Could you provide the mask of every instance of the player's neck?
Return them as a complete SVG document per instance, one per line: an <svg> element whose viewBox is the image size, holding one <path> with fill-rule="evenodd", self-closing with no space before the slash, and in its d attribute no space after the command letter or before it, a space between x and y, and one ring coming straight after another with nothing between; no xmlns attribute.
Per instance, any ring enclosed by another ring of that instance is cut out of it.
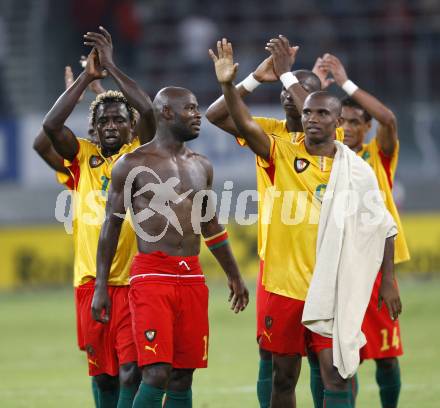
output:
<svg viewBox="0 0 440 408"><path fill-rule="evenodd" d="M107 158L116 154L117 154L122 147L122 145L120 148L116 149L108 149L101 146L101 153L103 157Z"/></svg>
<svg viewBox="0 0 440 408"><path fill-rule="evenodd" d="M315 156L319 156L334 157L336 152L336 147L334 141L332 137L326 140L320 141L319 142L313 141L306 136L305 141L305 145L307 152L311 155Z"/></svg>
<svg viewBox="0 0 440 408"><path fill-rule="evenodd" d="M302 122L301 121L301 117L297 117L287 116L286 114L286 126L288 131L291 132L303 132Z"/></svg>
<svg viewBox="0 0 440 408"><path fill-rule="evenodd" d="M356 153L357 153L362 150L363 146L363 143L361 143L355 146L349 148Z"/></svg>
<svg viewBox="0 0 440 408"><path fill-rule="evenodd" d="M173 132L166 128L164 129L159 129L157 133L156 139L156 143L161 149L165 149L171 153L176 154L180 153L186 147L183 141L177 139Z"/></svg>

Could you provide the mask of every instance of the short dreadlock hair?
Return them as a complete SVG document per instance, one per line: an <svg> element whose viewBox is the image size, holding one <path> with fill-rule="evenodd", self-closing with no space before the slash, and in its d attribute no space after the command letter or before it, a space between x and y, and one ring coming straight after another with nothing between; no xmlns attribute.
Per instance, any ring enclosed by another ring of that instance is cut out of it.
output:
<svg viewBox="0 0 440 408"><path fill-rule="evenodd" d="M120 91L108 90L107 91L97 95L95 99L91 104L89 109L90 111L90 123L94 128L96 124L96 114L99 106L102 105L112 103L121 103L125 104L129 114L129 118L133 127L136 121L137 112L128 102L124 95Z"/></svg>
<svg viewBox="0 0 440 408"><path fill-rule="evenodd" d="M347 96L342 99L341 102L342 107L348 107L361 110L363 113L363 117L366 123L372 120L372 116L366 111L364 107L363 107L353 99Z"/></svg>

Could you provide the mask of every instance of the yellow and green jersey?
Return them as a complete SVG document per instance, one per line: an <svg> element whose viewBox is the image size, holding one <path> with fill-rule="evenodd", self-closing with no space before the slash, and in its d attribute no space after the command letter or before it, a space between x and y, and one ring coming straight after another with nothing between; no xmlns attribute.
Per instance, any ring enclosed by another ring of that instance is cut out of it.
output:
<svg viewBox="0 0 440 408"><path fill-rule="evenodd" d="M368 144L363 144L362 148L357 154L369 163L376 175L380 190L384 192L385 205L393 217L397 225L398 233L395 244L395 254L394 259L396 264L409 260L410 256L405 237L399 214L392 195L392 189L396 170L398 162L399 142L397 142L396 148L391 156L386 156L380 149L375 136Z"/></svg>
<svg viewBox="0 0 440 408"><path fill-rule="evenodd" d="M83 284L96 277L96 259L99 236L104 217L107 198L107 193L111 179L111 173L114 163L124 154L130 152L139 146L137 138L133 143L124 145L117 154L109 157L104 157L99 146L85 139L78 139L79 149L75 158L70 162L66 160L65 164L71 173L74 181L73 188L75 192L73 230L74 228L74 252L75 256L74 271L74 286L76 287ZM117 249L109 274L108 285L128 285L129 274L132 258L137 249L135 234L127 219L123 223Z"/></svg>

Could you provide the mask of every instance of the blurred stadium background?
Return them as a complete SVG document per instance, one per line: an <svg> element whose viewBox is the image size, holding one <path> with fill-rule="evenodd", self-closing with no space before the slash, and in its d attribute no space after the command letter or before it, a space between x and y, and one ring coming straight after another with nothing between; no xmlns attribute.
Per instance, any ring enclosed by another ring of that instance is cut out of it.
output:
<svg viewBox="0 0 440 408"><path fill-rule="evenodd" d="M64 88L64 65L71 65L75 74L80 72L79 57L88 51L82 44L82 35L102 24L112 33L115 46L115 60L153 96L162 87L168 85L184 86L195 92L203 111L220 93L207 51L217 39L226 36L233 42L241 80L267 55L263 48L267 39L282 33L300 47L295 67L311 69L317 57L328 51L341 58L351 79L390 106L399 120L400 157L395 192L413 259L398 268L402 281L403 301L408 300L403 317L403 340L405 346L402 406L435 407L434 395L440 391L438 370L434 373L434 361L440 362L438 349L431 345L439 333L438 315L440 280L440 140L438 133L440 126L440 4L438 0L306 0L224 0L216 2L189 0L174 1L106 0L0 0L0 249L0 407L49 407L61 400L66 407L90 404L85 364L75 348L72 295L68 288L72 279L72 257L71 238L55 218L55 204L62 187L57 184L53 173L33 151L32 144L44 115ZM200 397L195 406L212 407L256 407L253 389L257 356L253 338L253 310L236 321L227 312L224 302L225 293L216 282L219 272L212 259L204 252L204 264L214 288L212 322L214 332L211 369L200 375ZM220 194L225 180L233 180L234 205L238 192L255 187L254 157L204 119L201 137L191 145L214 162L217 189ZM232 242L243 271L251 283L256 273L256 226L235 226L231 219ZM283 118L279 105L279 84L265 84L248 98L253 114ZM88 111L91 93L76 108L68 124L78 134L86 135ZM361 389L360 407L378 406L371 367L365 387ZM303 374L300 398L308 406L306 378ZM255 203L249 203L249 214L256 211ZM107 79L103 84L107 89L115 86ZM337 87L332 86L329 91L340 94ZM431 326L425 339L426 326Z"/></svg>

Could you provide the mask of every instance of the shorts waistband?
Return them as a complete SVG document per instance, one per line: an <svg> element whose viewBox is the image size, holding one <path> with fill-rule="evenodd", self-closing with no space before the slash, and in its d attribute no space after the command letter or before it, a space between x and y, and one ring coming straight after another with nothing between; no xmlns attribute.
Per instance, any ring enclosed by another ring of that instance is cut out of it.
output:
<svg viewBox="0 0 440 408"><path fill-rule="evenodd" d="M136 254L133 260L131 271L130 284L134 278L173 279L193 280L204 280L204 276L200 265L198 256L171 256L159 251L157 251L149 254L141 253Z"/></svg>

